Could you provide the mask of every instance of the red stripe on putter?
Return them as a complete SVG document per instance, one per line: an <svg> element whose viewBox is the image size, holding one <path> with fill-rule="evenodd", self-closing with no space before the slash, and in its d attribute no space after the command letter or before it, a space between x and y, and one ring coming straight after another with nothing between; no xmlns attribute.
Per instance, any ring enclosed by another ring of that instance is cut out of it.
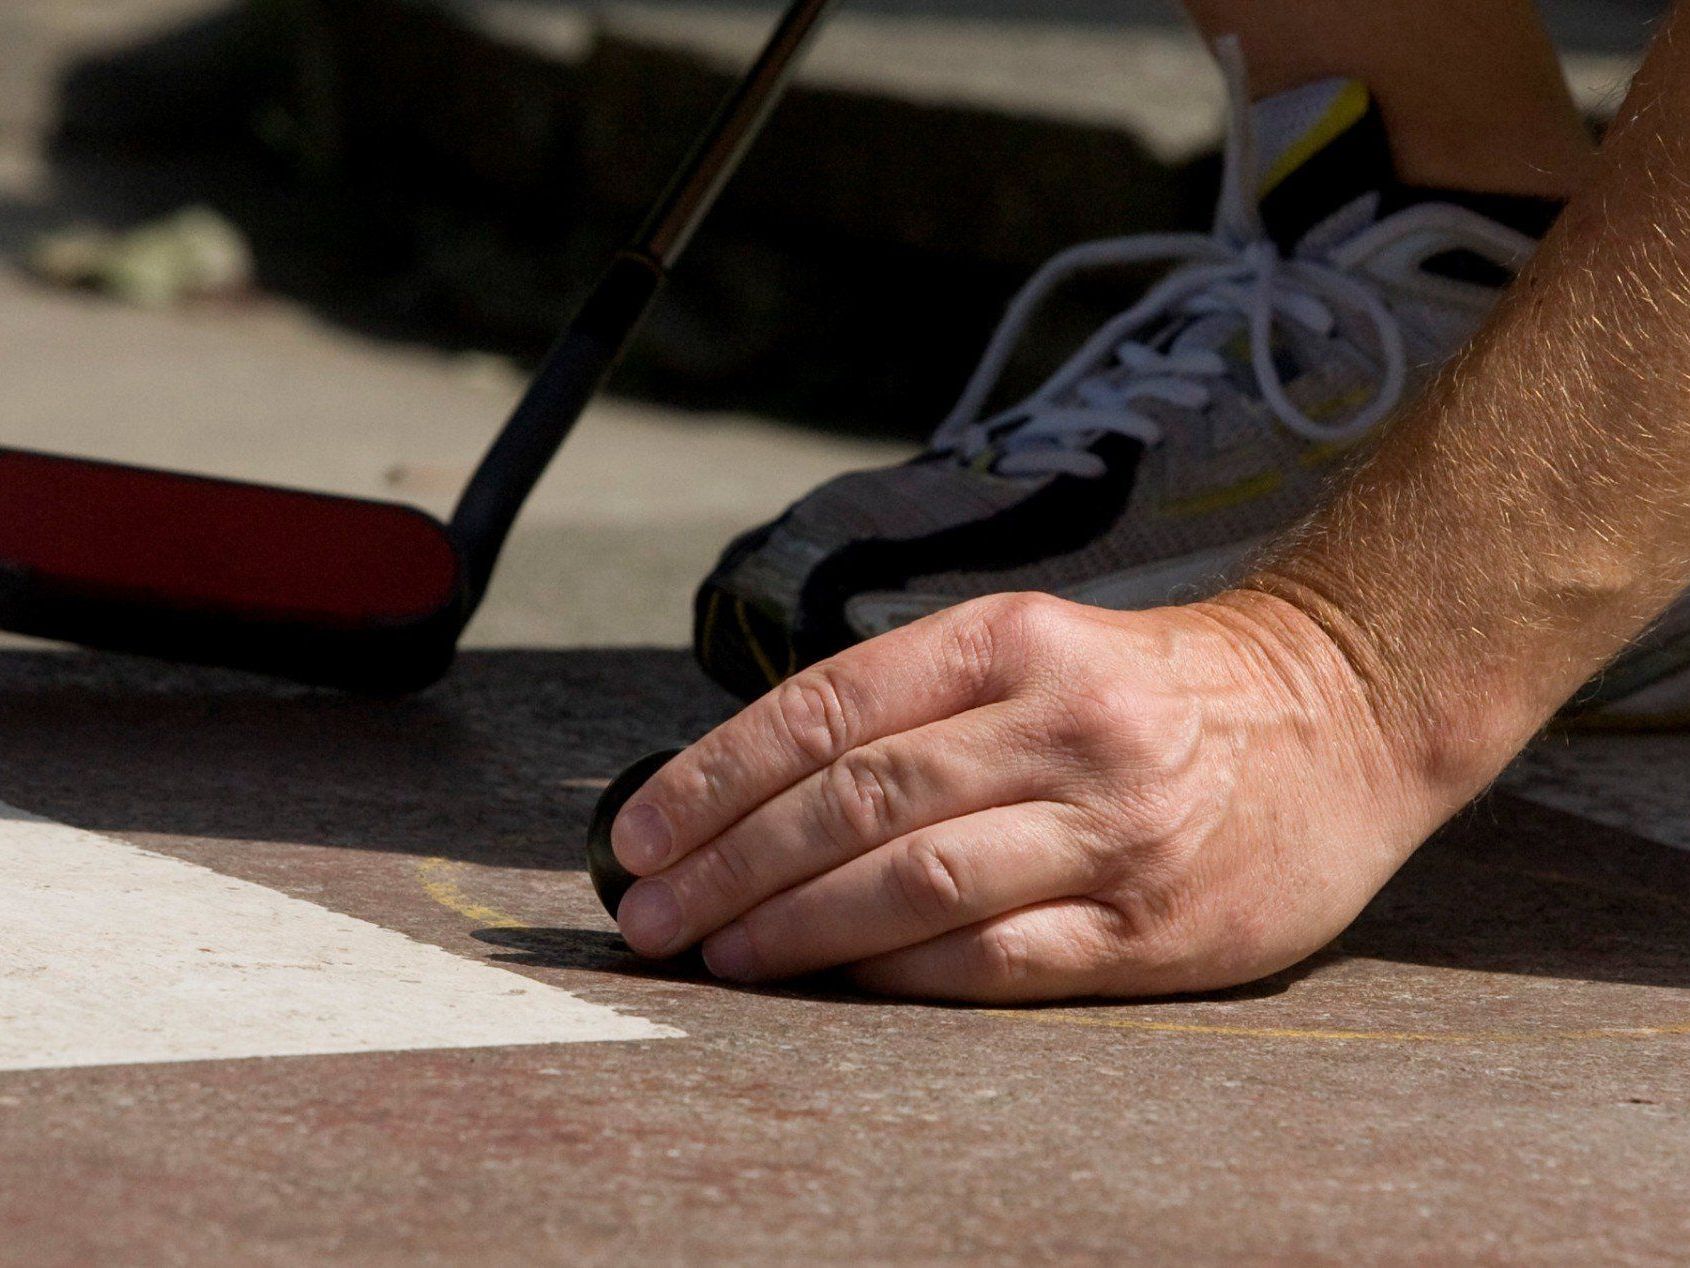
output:
<svg viewBox="0 0 1690 1268"><path fill-rule="evenodd" d="M80 597L147 602L182 609L211 609L257 620L295 620L347 626L409 621L441 611L459 599L459 564L440 523L410 507L17 451L0 451L0 567Z"/></svg>

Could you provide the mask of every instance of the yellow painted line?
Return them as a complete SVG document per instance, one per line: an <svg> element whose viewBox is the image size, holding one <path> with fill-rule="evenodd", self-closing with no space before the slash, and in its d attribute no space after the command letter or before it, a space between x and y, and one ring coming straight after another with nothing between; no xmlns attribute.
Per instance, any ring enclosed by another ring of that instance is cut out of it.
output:
<svg viewBox="0 0 1690 1268"><path fill-rule="evenodd" d="M417 861L415 868L422 889L434 903L487 927L514 929L529 928L527 924L496 909L478 902L462 890L451 875L463 865L442 857L430 857Z"/></svg>
<svg viewBox="0 0 1690 1268"><path fill-rule="evenodd" d="M1034 1024L1061 1025L1163 1034L1338 1042L1446 1044L1511 1044L1554 1041L1632 1040L1690 1035L1690 1022L1648 1027L1619 1027L1567 1030L1441 1032L1249 1026L1088 1017L1067 1013L991 1009L980 1011L988 1015Z"/></svg>
<svg viewBox="0 0 1690 1268"><path fill-rule="evenodd" d="M1504 1045L1543 1042L1629 1041L1690 1036L1690 1021L1659 1026L1511 1031L1482 1031L1452 1032L1290 1027L1178 1022L1095 1016L1035 1009L977 1009L978 1014L1030 1024L1107 1029L1148 1034L1346 1043L1463 1045L1485 1044ZM532 926L467 895L452 877L464 864L444 858L432 857L417 861L415 869L424 892L437 904L486 927L529 930ZM1663 897L1550 872L1528 872L1467 860L1470 866L1603 892L1673 901Z"/></svg>
<svg viewBox="0 0 1690 1268"><path fill-rule="evenodd" d="M487 927L511 929L531 929L531 925L495 908L480 902L465 892L454 877L465 866L462 862L439 856L432 856L416 860L414 867L420 885L425 894L438 905ZM610 779L596 778L572 778L561 781L561 787L581 791L601 791L609 786Z"/></svg>

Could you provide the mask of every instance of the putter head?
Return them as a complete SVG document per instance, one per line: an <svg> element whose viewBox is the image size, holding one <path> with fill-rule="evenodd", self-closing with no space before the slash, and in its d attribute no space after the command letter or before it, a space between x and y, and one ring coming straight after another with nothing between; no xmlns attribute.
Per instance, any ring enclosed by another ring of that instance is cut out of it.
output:
<svg viewBox="0 0 1690 1268"><path fill-rule="evenodd" d="M406 506L0 448L0 629L95 647L259 671L310 683L385 695L417 689L438 679L449 666L469 608L460 555L443 524Z"/></svg>

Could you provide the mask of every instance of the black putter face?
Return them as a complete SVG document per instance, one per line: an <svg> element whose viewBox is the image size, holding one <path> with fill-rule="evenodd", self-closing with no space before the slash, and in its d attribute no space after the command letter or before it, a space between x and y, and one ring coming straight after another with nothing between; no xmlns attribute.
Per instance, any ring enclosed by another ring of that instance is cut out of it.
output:
<svg viewBox="0 0 1690 1268"><path fill-rule="evenodd" d="M463 586L458 555L443 526L420 511L402 506L20 451L0 449L0 628L93 646L258 670L310 682L380 692L406 690L436 679L449 663L462 620Z"/></svg>
<svg viewBox="0 0 1690 1268"><path fill-rule="evenodd" d="M671 749L650 754L633 763L608 786L597 803L590 823L587 845L587 858L589 875L598 896L611 916L615 917L621 900L637 878L625 870L616 859L611 844L611 829L617 815L629 799L662 767L684 750Z"/></svg>

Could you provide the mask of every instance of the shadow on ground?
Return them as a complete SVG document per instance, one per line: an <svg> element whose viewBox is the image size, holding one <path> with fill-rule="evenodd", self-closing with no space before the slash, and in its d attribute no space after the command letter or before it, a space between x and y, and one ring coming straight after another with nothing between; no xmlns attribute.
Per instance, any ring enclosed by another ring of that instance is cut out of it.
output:
<svg viewBox="0 0 1690 1268"><path fill-rule="evenodd" d="M467 652L446 682L412 701L379 702L266 683L244 675L96 655L13 652L0 657L0 759L7 801L78 826L136 836L302 844L409 853L515 868L582 869L584 829L601 783L641 753L695 737L730 712L732 704L677 650ZM1337 945L1342 956L1451 968L1678 987L1690 983L1690 855L1499 794L1464 816L1418 855ZM597 968L626 961L599 932L556 929L487 934L524 961Z"/></svg>
<svg viewBox="0 0 1690 1268"><path fill-rule="evenodd" d="M668 961L651 961L636 956L618 934L602 930L569 927L521 928L498 926L475 930L473 938L502 950L489 959L517 967L605 972L623 976L709 985L720 989L785 998L825 998L834 1002L870 1001L884 1003L884 997L869 995L839 975L821 974L796 982L752 987L732 985L714 977L696 951ZM1301 964L1272 977L1227 990L1134 1002L1141 1007L1174 1006L1196 1002L1229 1003L1270 999L1287 993L1293 985L1340 957L1336 951L1323 951Z"/></svg>
<svg viewBox="0 0 1690 1268"><path fill-rule="evenodd" d="M0 657L0 768L6 772L6 797L25 808L92 829L240 841L277 841L417 853L512 867L582 867L584 827L600 784L638 755L697 736L728 712L732 704L678 651L598 650L467 653L445 683L415 698L390 703L271 683L236 673L81 654L13 653Z"/></svg>

